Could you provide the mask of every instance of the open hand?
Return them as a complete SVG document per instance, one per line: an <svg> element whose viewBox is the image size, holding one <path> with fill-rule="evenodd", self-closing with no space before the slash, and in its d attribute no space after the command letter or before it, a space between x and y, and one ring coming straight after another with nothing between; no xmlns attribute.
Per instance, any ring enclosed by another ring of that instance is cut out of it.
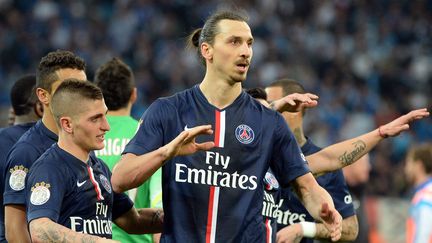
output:
<svg viewBox="0 0 432 243"><path fill-rule="evenodd" d="M381 126L380 129L380 133L384 136L389 136L391 137L399 135L402 132L409 129L409 123L415 120L418 120L423 118L429 116L429 113L426 108L422 108L424 109L420 109L414 110L404 115L399 117L391 122Z"/></svg>
<svg viewBox="0 0 432 243"><path fill-rule="evenodd" d="M181 132L178 136L169 143L164 146L166 150L165 154L166 160L168 160L176 156L189 155L194 153L200 150L208 150L214 147L215 145L213 141L211 141L200 143L196 143L196 137L199 135L212 134L213 132L211 125L204 125L191 128L186 131Z"/></svg>
<svg viewBox="0 0 432 243"><path fill-rule="evenodd" d="M319 97L316 95L309 93L301 94L297 93L293 93L282 98L274 101L271 104L271 105L275 111L276 109L278 112L282 112L286 111L291 112L298 112L302 111L303 108L307 108L314 107L319 103L317 101Z"/></svg>
<svg viewBox="0 0 432 243"><path fill-rule="evenodd" d="M329 230L332 241L337 241L341 238L342 230L342 218L340 214L333 208L332 207L331 209L327 203L323 203L321 208L320 215L321 218L325 227Z"/></svg>

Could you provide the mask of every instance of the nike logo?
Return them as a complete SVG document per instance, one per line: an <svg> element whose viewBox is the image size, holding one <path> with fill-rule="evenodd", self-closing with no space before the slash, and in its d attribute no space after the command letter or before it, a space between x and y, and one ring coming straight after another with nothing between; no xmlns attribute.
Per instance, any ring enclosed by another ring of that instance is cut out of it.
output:
<svg viewBox="0 0 432 243"><path fill-rule="evenodd" d="M77 187L80 187L85 184L86 180L85 180L81 182L77 181Z"/></svg>
<svg viewBox="0 0 432 243"><path fill-rule="evenodd" d="M192 128L188 128L187 124L186 126L185 124L184 131L187 131L191 129Z"/></svg>

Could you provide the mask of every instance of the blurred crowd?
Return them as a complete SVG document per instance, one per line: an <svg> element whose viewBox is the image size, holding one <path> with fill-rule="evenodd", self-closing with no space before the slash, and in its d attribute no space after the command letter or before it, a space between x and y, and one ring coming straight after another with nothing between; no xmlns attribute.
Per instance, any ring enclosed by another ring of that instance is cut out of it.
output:
<svg viewBox="0 0 432 243"><path fill-rule="evenodd" d="M14 80L22 74L34 72L39 59L51 50L64 49L73 51L87 62L87 76L92 79L95 69L114 56L119 56L132 67L139 90L139 100L133 110L134 117L139 118L148 105L158 97L165 96L192 86L202 80L204 71L195 54L184 48L186 37L195 28L202 26L204 19L218 8L235 5L248 13L255 40L252 66L244 87L264 86L279 78L286 77L298 80L310 91L320 96L319 107L306 112L306 135L313 138L319 146L324 146L370 131L413 108L430 107L429 95L432 85L432 1L424 0L381 1L363 0L268 0L264 1L252 0L231 1L229 6L220 1L176 0L66 0L61 2L52 0L0 0L0 106L9 107L8 93ZM372 170L367 192L375 195L402 196L408 188L403 178L402 161L409 146L414 143L432 140L432 123L429 118L412 124L410 132L380 144L371 155Z"/></svg>

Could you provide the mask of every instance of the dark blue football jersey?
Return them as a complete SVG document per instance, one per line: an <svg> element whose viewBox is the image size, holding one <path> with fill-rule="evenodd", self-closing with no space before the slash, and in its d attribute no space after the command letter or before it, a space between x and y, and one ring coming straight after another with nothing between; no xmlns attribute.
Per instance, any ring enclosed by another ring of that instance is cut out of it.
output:
<svg viewBox="0 0 432 243"><path fill-rule="evenodd" d="M161 98L154 102L143 115L138 132L126 147L124 152L139 155L155 150L171 141L182 131L200 125L211 124L215 134L199 136L196 142L214 141L216 147L208 151L201 151L189 156L180 156L166 162L163 168L164 231L161 238L161 242L264 242L265 227L262 220L263 179L269 167L273 169L280 184L285 187L294 179L309 172L306 162L292 134L280 114L264 107L243 91L231 105L221 110L209 103L197 85L192 88L167 98Z"/></svg>
<svg viewBox="0 0 432 243"><path fill-rule="evenodd" d="M277 208L274 219L277 221L277 230L281 230L283 227L303 221L314 222L313 218L307 211L300 200L291 188L281 188L279 197L279 201L277 204ZM342 170L338 170L333 172L325 174L316 178L318 184L326 190L332 197L336 210L341 214L342 218L347 218L356 214L352 203L352 199L343 175ZM311 142L308 138L306 144L301 149L304 155L308 156L322 150ZM313 239L309 238L303 238L301 242L304 243L309 242L313 242Z"/></svg>
<svg viewBox="0 0 432 243"><path fill-rule="evenodd" d="M50 147L58 141L58 136L47 128L40 120L26 132L22 136L8 153L5 175L4 200L4 205L12 204L25 205L25 196L24 192L25 184L25 179L29 169L34 162Z"/></svg>
<svg viewBox="0 0 432 243"><path fill-rule="evenodd" d="M3 205L3 198L5 175L5 171L7 160L7 156L9 151L12 147L27 130L32 127L36 123L32 122L32 123L21 124L9 127L4 128L0 130L0 171L1 175L0 182L0 195L1 205ZM4 207L1 207L0 212L0 242L6 242L5 236L4 219Z"/></svg>
<svg viewBox="0 0 432 243"><path fill-rule="evenodd" d="M128 211L132 208L133 204L127 195L123 193L119 194L112 191L111 182L111 173L106 164L91 154L87 163L85 163L67 152L55 144L49 149L34 163L29 172L26 188L27 219L30 224L31 220L45 217L75 231L108 238L112 238L112 220L114 220Z"/></svg>

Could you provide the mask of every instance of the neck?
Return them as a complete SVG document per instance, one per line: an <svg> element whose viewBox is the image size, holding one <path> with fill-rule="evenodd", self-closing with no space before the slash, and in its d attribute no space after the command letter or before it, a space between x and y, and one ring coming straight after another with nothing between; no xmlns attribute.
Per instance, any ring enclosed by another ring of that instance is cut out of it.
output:
<svg viewBox="0 0 432 243"><path fill-rule="evenodd" d="M25 123L36 122L39 118L35 115L27 114L29 115L16 116L15 118L14 125L25 124Z"/></svg>
<svg viewBox="0 0 432 243"><path fill-rule="evenodd" d="M415 178L416 178L415 186L417 187L418 186L424 183L428 180L432 178L432 175L430 174L418 173L420 174L417 174Z"/></svg>
<svg viewBox="0 0 432 243"><path fill-rule="evenodd" d="M58 134L58 129L57 127L54 119L50 109L48 106L44 106L44 111L42 119L43 124L51 131L56 134Z"/></svg>
<svg viewBox="0 0 432 243"><path fill-rule="evenodd" d="M284 115L285 119L294 135L296 140L300 147L302 147L306 142L307 141L305 135L304 136L303 126L302 115L300 114L288 114Z"/></svg>
<svg viewBox="0 0 432 243"><path fill-rule="evenodd" d="M212 79L206 76L199 86L204 95L210 104L220 109L223 109L233 103L236 98L241 94L242 90L241 82L236 82L231 84L224 80L219 79Z"/></svg>
<svg viewBox="0 0 432 243"><path fill-rule="evenodd" d="M124 108L121 108L117 110L109 110L107 114L111 116L130 116L131 110L131 106L129 103L128 106Z"/></svg>
<svg viewBox="0 0 432 243"><path fill-rule="evenodd" d="M89 152L75 144L70 136L71 135L66 135L62 133L59 134L58 146L80 160L85 163L87 163L89 156Z"/></svg>

